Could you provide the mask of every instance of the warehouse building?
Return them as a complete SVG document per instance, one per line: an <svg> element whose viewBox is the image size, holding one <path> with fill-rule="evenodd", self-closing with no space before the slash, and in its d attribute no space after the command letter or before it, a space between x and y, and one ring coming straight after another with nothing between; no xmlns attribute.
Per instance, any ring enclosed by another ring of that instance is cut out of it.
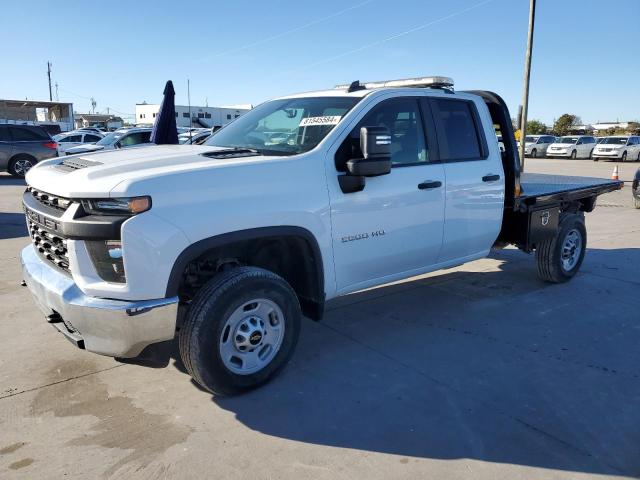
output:
<svg viewBox="0 0 640 480"><path fill-rule="evenodd" d="M221 127L250 110L252 105L240 105L219 107L195 106L176 105L176 125L179 127L192 127L215 128ZM160 107L160 104L149 104L145 102L140 104L136 104L135 119L137 125L153 125Z"/></svg>

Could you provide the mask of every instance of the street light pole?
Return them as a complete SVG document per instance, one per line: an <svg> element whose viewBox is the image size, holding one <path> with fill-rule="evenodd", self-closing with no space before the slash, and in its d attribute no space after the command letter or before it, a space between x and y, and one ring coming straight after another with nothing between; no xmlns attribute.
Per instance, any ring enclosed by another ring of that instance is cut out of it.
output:
<svg viewBox="0 0 640 480"><path fill-rule="evenodd" d="M521 171L524 171L525 155L525 145L529 92L530 73L532 50L534 28L536 0L530 0L528 35L526 55L525 60L524 81L522 105L522 114L520 120L521 129L520 140L520 147L519 151L521 162Z"/></svg>

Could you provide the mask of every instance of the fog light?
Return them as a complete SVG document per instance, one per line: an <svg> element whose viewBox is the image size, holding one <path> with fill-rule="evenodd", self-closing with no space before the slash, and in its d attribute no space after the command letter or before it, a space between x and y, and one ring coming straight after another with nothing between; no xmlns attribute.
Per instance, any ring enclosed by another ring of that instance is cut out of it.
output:
<svg viewBox="0 0 640 480"><path fill-rule="evenodd" d="M115 283L126 283L122 251L122 244L120 240L107 240L105 241L86 241L87 249L98 274L104 281Z"/></svg>

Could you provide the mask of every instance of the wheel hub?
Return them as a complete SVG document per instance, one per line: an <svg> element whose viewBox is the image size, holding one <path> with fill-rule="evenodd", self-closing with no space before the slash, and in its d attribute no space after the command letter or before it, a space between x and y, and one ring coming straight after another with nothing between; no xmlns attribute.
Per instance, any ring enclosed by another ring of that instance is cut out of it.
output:
<svg viewBox="0 0 640 480"><path fill-rule="evenodd" d="M561 255L562 264L565 271L568 271L574 268L580 257L582 245L582 238L578 231L574 229L567 234L563 243Z"/></svg>
<svg viewBox="0 0 640 480"><path fill-rule="evenodd" d="M236 349L240 352L250 352L259 347L262 343L266 334L265 323L263 319L257 316L249 316L241 322L237 327L234 336L234 342Z"/></svg>

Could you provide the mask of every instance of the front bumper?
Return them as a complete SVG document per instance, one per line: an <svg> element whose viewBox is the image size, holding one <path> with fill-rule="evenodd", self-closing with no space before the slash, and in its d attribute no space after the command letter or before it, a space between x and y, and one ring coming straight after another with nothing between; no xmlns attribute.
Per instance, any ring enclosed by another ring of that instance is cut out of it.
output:
<svg viewBox="0 0 640 480"><path fill-rule="evenodd" d="M571 155L571 150L559 151L555 151L548 149L546 153L547 158L548 157L570 157Z"/></svg>
<svg viewBox="0 0 640 480"><path fill-rule="evenodd" d="M178 304L178 297L139 301L124 301L98 298L85 295L74 282L72 278L44 262L37 254L31 244L22 250L21 259L24 281L32 294L37 305L51 324L77 346L99 354L115 357L135 357L149 344L172 339L175 334Z"/></svg>
<svg viewBox="0 0 640 480"><path fill-rule="evenodd" d="M620 159L622 156L622 152L618 150L619 151L602 152L604 151L594 151L593 154L593 158L598 159L603 159L607 158L614 159Z"/></svg>

